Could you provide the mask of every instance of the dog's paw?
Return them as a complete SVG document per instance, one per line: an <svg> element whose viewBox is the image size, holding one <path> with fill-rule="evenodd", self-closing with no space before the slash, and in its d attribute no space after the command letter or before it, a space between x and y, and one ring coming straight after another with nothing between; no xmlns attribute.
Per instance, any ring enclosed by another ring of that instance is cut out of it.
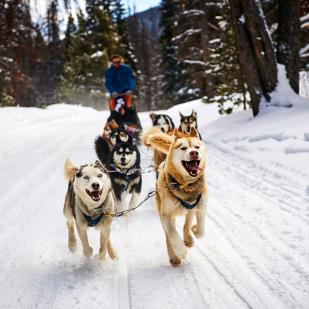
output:
<svg viewBox="0 0 309 309"><path fill-rule="evenodd" d="M186 235L184 238L184 242L185 246L189 247L189 248L194 246L194 241L192 236L190 235Z"/></svg>
<svg viewBox="0 0 309 309"><path fill-rule="evenodd" d="M84 255L87 257L91 257L93 255L93 251L92 247L90 247L88 248L83 250Z"/></svg>
<svg viewBox="0 0 309 309"><path fill-rule="evenodd" d="M109 255L112 260L118 260L118 257L116 252L114 250L113 252L109 252Z"/></svg>
<svg viewBox="0 0 309 309"><path fill-rule="evenodd" d="M71 252L75 252L76 250L77 245L76 243L76 239L72 239L74 240L69 240L68 245L68 247Z"/></svg>
<svg viewBox="0 0 309 309"><path fill-rule="evenodd" d="M199 227L196 225L195 224L192 228L192 232L193 232L196 238L202 238L204 236L204 232L197 228Z"/></svg>
<svg viewBox="0 0 309 309"><path fill-rule="evenodd" d="M169 261L171 265L171 266L175 267L179 266L182 262L183 261L179 258L175 257L173 259L172 257Z"/></svg>
<svg viewBox="0 0 309 309"><path fill-rule="evenodd" d="M187 254L187 248L183 245L185 244L181 243L179 245L174 248L175 255L180 259L185 259Z"/></svg>

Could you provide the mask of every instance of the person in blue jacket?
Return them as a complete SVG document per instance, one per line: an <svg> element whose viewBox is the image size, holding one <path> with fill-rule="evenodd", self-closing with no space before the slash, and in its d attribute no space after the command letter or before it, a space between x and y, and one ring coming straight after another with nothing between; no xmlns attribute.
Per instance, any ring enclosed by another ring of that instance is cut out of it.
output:
<svg viewBox="0 0 309 309"><path fill-rule="evenodd" d="M111 96L115 98L120 94L124 94L131 95L136 88L136 81L131 68L127 65L122 63L122 57L119 55L113 55L111 60L112 64L108 69L105 74L105 85Z"/></svg>

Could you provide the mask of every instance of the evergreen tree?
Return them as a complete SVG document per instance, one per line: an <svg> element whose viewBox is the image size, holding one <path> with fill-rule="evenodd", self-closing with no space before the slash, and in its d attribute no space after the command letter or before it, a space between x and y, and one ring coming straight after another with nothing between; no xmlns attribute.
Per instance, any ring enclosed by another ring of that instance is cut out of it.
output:
<svg viewBox="0 0 309 309"><path fill-rule="evenodd" d="M114 23L115 21L117 32L119 39L120 49L118 53L122 55L124 58L126 63L130 65L134 72L137 72L137 59L136 59L132 44L129 41L128 31L127 26L127 20L125 16L125 10L121 0L114 0L113 7L114 8L111 12Z"/></svg>
<svg viewBox="0 0 309 309"><path fill-rule="evenodd" d="M74 28L72 22L68 25L64 42L70 42L66 49L66 61L60 87L63 99L74 104L78 101L82 101L102 107L105 97L103 85L103 76L105 71L108 67L109 60L112 54L116 53L119 49L119 37L117 33L116 28L108 12L99 0L86 0L86 8L87 16L80 11L78 15L78 24L77 29L74 33Z"/></svg>
<svg viewBox="0 0 309 309"><path fill-rule="evenodd" d="M11 1L7 0L2 0L0 6L0 66L1 70L0 79L0 105L11 104L26 106L34 106L38 101L39 93L36 82L35 76L37 64L42 57L42 53L45 47L41 36L38 30L33 24L30 13L30 9L28 1L20 0Z"/></svg>
<svg viewBox="0 0 309 309"><path fill-rule="evenodd" d="M172 106L176 104L184 102L187 98L186 94L186 90L183 86L183 81L188 78L184 67L178 62L177 47L174 39L175 17L179 12L178 1L170 0L162 0L160 9L161 13L160 25L162 30L160 38L161 47L162 47L161 53L162 59L161 65L163 78L162 79L162 89L166 107Z"/></svg>

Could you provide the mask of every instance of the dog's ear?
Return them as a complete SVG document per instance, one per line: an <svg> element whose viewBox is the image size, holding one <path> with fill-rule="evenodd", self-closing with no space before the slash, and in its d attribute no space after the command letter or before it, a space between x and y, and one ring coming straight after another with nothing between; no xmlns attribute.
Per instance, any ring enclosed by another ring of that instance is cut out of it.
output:
<svg viewBox="0 0 309 309"><path fill-rule="evenodd" d="M192 110L191 116L195 118L197 118L197 114L196 111Z"/></svg>
<svg viewBox="0 0 309 309"><path fill-rule="evenodd" d="M182 119L184 116L180 111L179 114Z"/></svg>
<svg viewBox="0 0 309 309"><path fill-rule="evenodd" d="M150 113L149 116L153 122L156 120L157 115L154 113Z"/></svg>
<svg viewBox="0 0 309 309"><path fill-rule="evenodd" d="M179 129L175 129L174 132L174 136L177 138L175 139L179 138L182 138L186 136L186 135L183 131L181 124L178 128Z"/></svg>
<svg viewBox="0 0 309 309"><path fill-rule="evenodd" d="M99 168L102 172L106 173L106 169L103 165L99 160L96 160L94 164L95 169L96 168Z"/></svg>
<svg viewBox="0 0 309 309"><path fill-rule="evenodd" d="M174 143L174 139L173 136L168 135L164 133L156 133L149 136L147 142L153 147L157 149L161 152L166 154L169 152L170 146Z"/></svg>
<svg viewBox="0 0 309 309"><path fill-rule="evenodd" d="M65 177L67 181L71 181L76 173L77 173L78 169L78 168L74 166L72 162L68 159L65 160L64 171Z"/></svg>
<svg viewBox="0 0 309 309"><path fill-rule="evenodd" d="M118 127L118 125L115 120L116 119L112 119L110 122L110 126L113 130L114 129Z"/></svg>
<svg viewBox="0 0 309 309"><path fill-rule="evenodd" d="M193 127L191 127L190 132L190 137L195 137L199 138L199 135L197 130Z"/></svg>

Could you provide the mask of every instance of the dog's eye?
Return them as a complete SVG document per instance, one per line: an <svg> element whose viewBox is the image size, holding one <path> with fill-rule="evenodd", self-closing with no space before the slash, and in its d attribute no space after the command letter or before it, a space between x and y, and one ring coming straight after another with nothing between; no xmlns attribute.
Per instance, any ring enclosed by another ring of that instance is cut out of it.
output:
<svg viewBox="0 0 309 309"><path fill-rule="evenodd" d="M195 146L196 149L199 149L201 147L199 146Z"/></svg>
<svg viewBox="0 0 309 309"><path fill-rule="evenodd" d="M83 178L87 180L89 180L89 176L85 175Z"/></svg>
<svg viewBox="0 0 309 309"><path fill-rule="evenodd" d="M186 146L179 148L184 151L185 149L186 151L188 147L184 147Z"/></svg>
<svg viewBox="0 0 309 309"><path fill-rule="evenodd" d="M98 177L101 178L102 178L103 174L98 174Z"/></svg>

